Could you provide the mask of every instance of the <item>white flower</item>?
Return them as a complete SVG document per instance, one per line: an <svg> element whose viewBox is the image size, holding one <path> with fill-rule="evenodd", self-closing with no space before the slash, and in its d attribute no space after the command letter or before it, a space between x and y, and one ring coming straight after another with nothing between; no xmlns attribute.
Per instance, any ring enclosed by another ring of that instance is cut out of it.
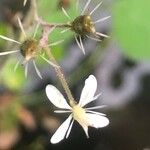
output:
<svg viewBox="0 0 150 150"><path fill-rule="evenodd" d="M88 132L88 126L94 127L97 128L101 128L107 126L109 123L109 121L105 114L93 111L92 110L104 107L104 105L100 106L93 107L89 108L83 108L85 105L97 99L100 95L101 94L94 96L95 93L97 88L97 82L96 78L92 75L90 75L85 81L85 85L82 91L79 103L72 106L69 106L62 94L58 91L58 89L51 85L47 85L46 90L46 92L47 96L52 103L57 107L61 109L66 109L64 110L57 110L54 112L59 113L71 113L69 116L62 124L57 130L54 134L51 139L51 143L55 144L56 143L57 143L64 139L66 137L67 139L69 135L74 121L75 120L81 125L85 132L87 137L89 137Z"/></svg>

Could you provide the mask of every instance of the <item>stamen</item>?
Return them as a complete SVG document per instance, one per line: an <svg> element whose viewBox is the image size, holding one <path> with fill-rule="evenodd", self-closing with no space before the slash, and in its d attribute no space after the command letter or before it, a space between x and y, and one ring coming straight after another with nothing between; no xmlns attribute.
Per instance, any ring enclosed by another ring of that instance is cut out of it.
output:
<svg viewBox="0 0 150 150"><path fill-rule="evenodd" d="M76 35L74 36L76 41L76 42L80 49L82 49L80 44Z"/></svg>
<svg viewBox="0 0 150 150"><path fill-rule="evenodd" d="M25 66L25 78L27 78L28 70L28 63L26 63Z"/></svg>
<svg viewBox="0 0 150 150"><path fill-rule="evenodd" d="M99 42L102 41L100 39L96 38L86 35L88 38Z"/></svg>
<svg viewBox="0 0 150 150"><path fill-rule="evenodd" d="M102 93L97 94L95 97L94 95L93 101L99 98L99 95L100 97Z"/></svg>
<svg viewBox="0 0 150 150"><path fill-rule="evenodd" d="M14 51L2 52L1 51L0 56L11 54L19 52L21 50L14 50Z"/></svg>
<svg viewBox="0 0 150 150"><path fill-rule="evenodd" d="M110 18L112 16L109 16L102 18L92 23L94 23L95 24L106 20Z"/></svg>
<svg viewBox="0 0 150 150"><path fill-rule="evenodd" d="M20 61L17 61L17 62L14 68L14 71L15 73L20 63Z"/></svg>
<svg viewBox="0 0 150 150"><path fill-rule="evenodd" d="M41 73L40 73L39 69L38 69L36 64L34 60L33 59L33 64L35 68L37 75L42 79Z"/></svg>
<svg viewBox="0 0 150 150"><path fill-rule="evenodd" d="M63 42L64 42L64 40L60 40L60 41L55 42L48 45L49 46L55 46Z"/></svg>
<svg viewBox="0 0 150 150"><path fill-rule="evenodd" d="M50 61L41 55L40 56L41 58L54 67L59 68L59 66Z"/></svg>
<svg viewBox="0 0 150 150"><path fill-rule="evenodd" d="M71 18L63 7L62 6L62 10L65 16L70 20L71 20Z"/></svg>
<svg viewBox="0 0 150 150"><path fill-rule="evenodd" d="M101 2L90 12L90 16L91 15L101 6L102 2Z"/></svg>
<svg viewBox="0 0 150 150"><path fill-rule="evenodd" d="M44 51L41 55L42 57L46 57L44 56L46 55Z"/></svg>
<svg viewBox="0 0 150 150"><path fill-rule="evenodd" d="M36 35L40 24L38 23L36 26L33 36L34 39Z"/></svg>
<svg viewBox="0 0 150 150"><path fill-rule="evenodd" d="M108 38L110 36L106 36L108 35L102 33L96 32L96 36L97 35Z"/></svg>
<svg viewBox="0 0 150 150"><path fill-rule="evenodd" d="M83 15L91 1L92 0L88 0L82 12L81 11L81 15Z"/></svg>
<svg viewBox="0 0 150 150"><path fill-rule="evenodd" d="M79 0L76 0L76 11L78 11L79 7Z"/></svg>
<svg viewBox="0 0 150 150"><path fill-rule="evenodd" d="M85 51L82 40L81 36L79 36L80 43L81 47L81 49L84 55L85 55Z"/></svg>
<svg viewBox="0 0 150 150"><path fill-rule="evenodd" d="M59 33L64 33L68 31L69 30L71 29L69 28L63 30Z"/></svg>
<svg viewBox="0 0 150 150"><path fill-rule="evenodd" d="M1 38L5 40L13 42L18 44L22 44L20 42L7 37L6 36L0 35L0 39Z"/></svg>
<svg viewBox="0 0 150 150"><path fill-rule="evenodd" d="M27 36L24 29L23 25L19 17L17 17L19 25L20 28L25 38L26 36L27 38Z"/></svg>
<svg viewBox="0 0 150 150"><path fill-rule="evenodd" d="M55 25L51 28L50 27L49 35L56 27L56 25Z"/></svg>

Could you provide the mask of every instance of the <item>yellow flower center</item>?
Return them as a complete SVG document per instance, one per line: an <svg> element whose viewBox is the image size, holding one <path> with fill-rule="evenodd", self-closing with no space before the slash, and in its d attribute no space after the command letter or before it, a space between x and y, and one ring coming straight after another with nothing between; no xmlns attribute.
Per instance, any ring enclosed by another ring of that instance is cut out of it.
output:
<svg viewBox="0 0 150 150"><path fill-rule="evenodd" d="M88 126L88 121L86 116L86 112L84 108L83 108L78 105L76 105L72 107L72 111L74 120L78 121L78 123L82 126Z"/></svg>

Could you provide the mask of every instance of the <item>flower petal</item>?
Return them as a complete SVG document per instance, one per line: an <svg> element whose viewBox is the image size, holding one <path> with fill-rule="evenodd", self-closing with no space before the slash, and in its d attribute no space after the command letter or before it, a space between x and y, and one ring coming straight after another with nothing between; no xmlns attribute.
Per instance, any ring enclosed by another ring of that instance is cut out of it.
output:
<svg viewBox="0 0 150 150"><path fill-rule="evenodd" d="M96 114L85 113L87 114L87 116L90 126L97 128L101 128L107 126L109 123L109 119L107 117Z"/></svg>
<svg viewBox="0 0 150 150"><path fill-rule="evenodd" d="M96 76L90 75L85 81L85 85L82 91L79 103L79 105L83 107L84 106L94 100L93 99L93 98L97 88L97 81L95 77Z"/></svg>
<svg viewBox="0 0 150 150"><path fill-rule="evenodd" d="M69 127L66 135L66 140L69 136L71 131L74 121L73 119Z"/></svg>
<svg viewBox="0 0 150 150"><path fill-rule="evenodd" d="M69 116L61 125L56 131L52 137L50 141L51 141L51 143L55 144L59 142L64 139L67 131L69 127L71 119L72 119L72 115L69 115Z"/></svg>
<svg viewBox="0 0 150 150"><path fill-rule="evenodd" d="M67 109L71 109L71 108L67 103L65 99L62 94L61 94L57 88L51 85L47 85L46 88L46 94L47 96L51 102L52 103L57 107L60 108Z"/></svg>
<svg viewBox="0 0 150 150"><path fill-rule="evenodd" d="M82 127L85 133L87 138L89 138L88 130L88 126L86 125L82 125L80 124Z"/></svg>

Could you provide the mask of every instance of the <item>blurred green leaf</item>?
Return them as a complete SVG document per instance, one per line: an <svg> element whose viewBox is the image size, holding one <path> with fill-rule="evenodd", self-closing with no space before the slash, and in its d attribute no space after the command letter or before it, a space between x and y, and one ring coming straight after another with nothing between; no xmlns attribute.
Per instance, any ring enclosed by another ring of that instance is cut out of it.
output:
<svg viewBox="0 0 150 150"><path fill-rule="evenodd" d="M115 36L118 40L123 49L123 52L128 56L131 58L138 59L138 60L149 59L150 57L150 37L149 39L150 33L150 23L149 19L150 11L150 0L141 0L143 1L137 0L118 0L120 1L116 1L114 6L113 9L113 21L114 21L113 25L114 29L113 36Z"/></svg>
<svg viewBox="0 0 150 150"><path fill-rule="evenodd" d="M2 23L0 23L0 35L7 35L9 28L6 24ZM6 41L4 40L0 40L0 47L4 47L4 46L6 43Z"/></svg>
<svg viewBox="0 0 150 150"><path fill-rule="evenodd" d="M1 75L2 78L2 82L4 82L6 86L7 85L10 89L15 90L21 90L24 84L26 79L25 80L24 73L24 68L20 66L16 71L17 72L14 72L14 68L16 63L17 63L16 59L9 59L3 68Z"/></svg>
<svg viewBox="0 0 150 150"><path fill-rule="evenodd" d="M9 130L15 128L16 128L16 127L18 123L18 109L19 109L21 105L20 101L16 100L12 99L14 100L11 99L11 103L8 105L6 106L4 110L0 112L0 117L2 121L0 124L0 128L3 130Z"/></svg>

